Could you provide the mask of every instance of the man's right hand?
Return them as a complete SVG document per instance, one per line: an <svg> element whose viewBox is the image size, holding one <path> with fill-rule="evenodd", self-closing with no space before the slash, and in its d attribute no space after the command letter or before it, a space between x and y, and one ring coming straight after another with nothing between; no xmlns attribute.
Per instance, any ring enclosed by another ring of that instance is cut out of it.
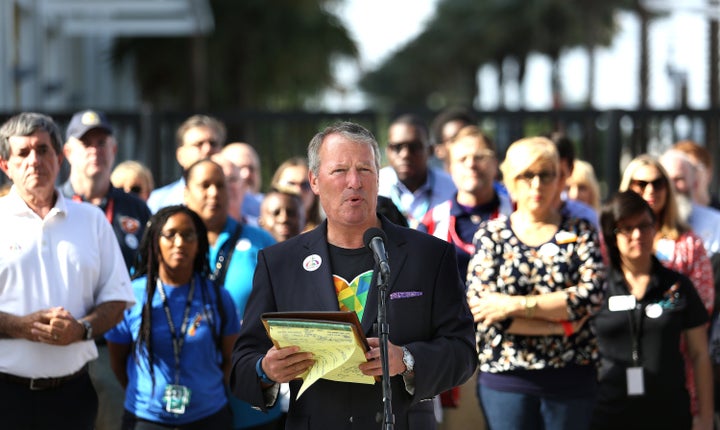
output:
<svg viewBox="0 0 720 430"><path fill-rule="evenodd" d="M7 338L26 339L35 342L41 341L36 333L33 332L37 323L42 324L49 324L51 320L61 308L50 308L36 311L30 314L19 316L0 312L0 332L3 338Z"/></svg>
<svg viewBox="0 0 720 430"><path fill-rule="evenodd" d="M308 352L300 352L299 346L292 346L278 349L274 345L266 354L261 363L262 368L266 375L272 380L278 383L284 383L298 378L311 367L315 364L312 354Z"/></svg>

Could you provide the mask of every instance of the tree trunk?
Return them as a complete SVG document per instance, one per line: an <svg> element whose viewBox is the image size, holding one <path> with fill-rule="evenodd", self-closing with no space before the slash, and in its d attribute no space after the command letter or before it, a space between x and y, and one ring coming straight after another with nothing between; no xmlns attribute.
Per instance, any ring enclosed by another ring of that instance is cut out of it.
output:
<svg viewBox="0 0 720 430"><path fill-rule="evenodd" d="M718 20L714 18L709 18L709 54L708 58L709 74L709 91L710 109L715 110L720 109L720 70L719 59L720 39L719 35L720 27ZM713 158L713 166L720 165L720 158L718 154L720 150L720 126L718 118L712 114L707 121L706 147ZM717 196L719 174L715 174L712 179L711 190ZM714 4L714 0L708 0L710 7ZM714 170L717 172L717 166Z"/></svg>
<svg viewBox="0 0 720 430"><path fill-rule="evenodd" d="M636 137L634 140L633 155L647 152L648 140L648 126L646 116L648 105L649 79L649 29L650 17L648 12L643 6L641 1L638 0L636 4L636 12L640 21L639 46L640 57L639 72L639 109L640 111L636 126Z"/></svg>
<svg viewBox="0 0 720 430"><path fill-rule="evenodd" d="M562 87L560 77L560 54L558 53L551 56L552 67L551 68L551 83L552 105L552 110L558 110L562 108L564 104L562 96Z"/></svg>

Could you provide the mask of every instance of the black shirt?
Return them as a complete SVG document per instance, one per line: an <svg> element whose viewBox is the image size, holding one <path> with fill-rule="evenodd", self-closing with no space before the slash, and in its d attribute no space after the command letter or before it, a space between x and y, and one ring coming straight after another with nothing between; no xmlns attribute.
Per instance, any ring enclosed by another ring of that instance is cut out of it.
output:
<svg viewBox="0 0 720 430"><path fill-rule="evenodd" d="M137 197L111 185L108 193L98 207L104 212L114 231L126 265L129 271L135 262L138 249L146 224L152 214L146 204ZM83 196L76 195L69 180L61 186L61 191L66 198L85 201Z"/></svg>
<svg viewBox="0 0 720 430"><path fill-rule="evenodd" d="M689 396L685 387L685 375L684 362L680 350L680 340L684 331L707 323L708 315L691 281L685 276L666 268L654 256L651 278L644 297L638 301L634 309L609 311L608 303L611 297L631 294L621 272L615 270L609 275L607 294L601 309L593 321L602 359L601 364L599 394L591 428L600 429L636 428L671 429L690 428L691 422ZM634 366L632 357L633 345L633 333L638 335L639 364L643 369L645 395L639 396L627 396L626 368Z"/></svg>

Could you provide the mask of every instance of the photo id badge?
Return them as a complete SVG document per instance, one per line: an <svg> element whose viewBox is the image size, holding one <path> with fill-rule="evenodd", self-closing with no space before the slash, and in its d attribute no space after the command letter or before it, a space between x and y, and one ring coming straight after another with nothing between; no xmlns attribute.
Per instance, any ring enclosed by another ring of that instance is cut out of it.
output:
<svg viewBox="0 0 720 430"><path fill-rule="evenodd" d="M166 411L175 414L184 414L187 406L190 400L191 390L186 386L169 384L166 387L163 399L166 404Z"/></svg>
<svg viewBox="0 0 720 430"><path fill-rule="evenodd" d="M644 386L643 367L630 367L626 369L627 383L627 392L628 396L637 396L644 395Z"/></svg>

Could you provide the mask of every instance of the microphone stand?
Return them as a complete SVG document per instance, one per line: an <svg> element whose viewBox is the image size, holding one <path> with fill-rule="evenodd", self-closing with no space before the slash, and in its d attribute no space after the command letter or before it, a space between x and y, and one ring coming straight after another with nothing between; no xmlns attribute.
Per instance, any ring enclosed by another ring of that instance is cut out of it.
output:
<svg viewBox="0 0 720 430"><path fill-rule="evenodd" d="M387 311L386 296L390 274L389 266L376 264L376 268L378 268L377 284L379 293L378 308L379 344L382 369L383 416L383 429L388 430L394 429L394 417L392 409L392 390L389 373L388 353L389 331L389 325L387 321Z"/></svg>

